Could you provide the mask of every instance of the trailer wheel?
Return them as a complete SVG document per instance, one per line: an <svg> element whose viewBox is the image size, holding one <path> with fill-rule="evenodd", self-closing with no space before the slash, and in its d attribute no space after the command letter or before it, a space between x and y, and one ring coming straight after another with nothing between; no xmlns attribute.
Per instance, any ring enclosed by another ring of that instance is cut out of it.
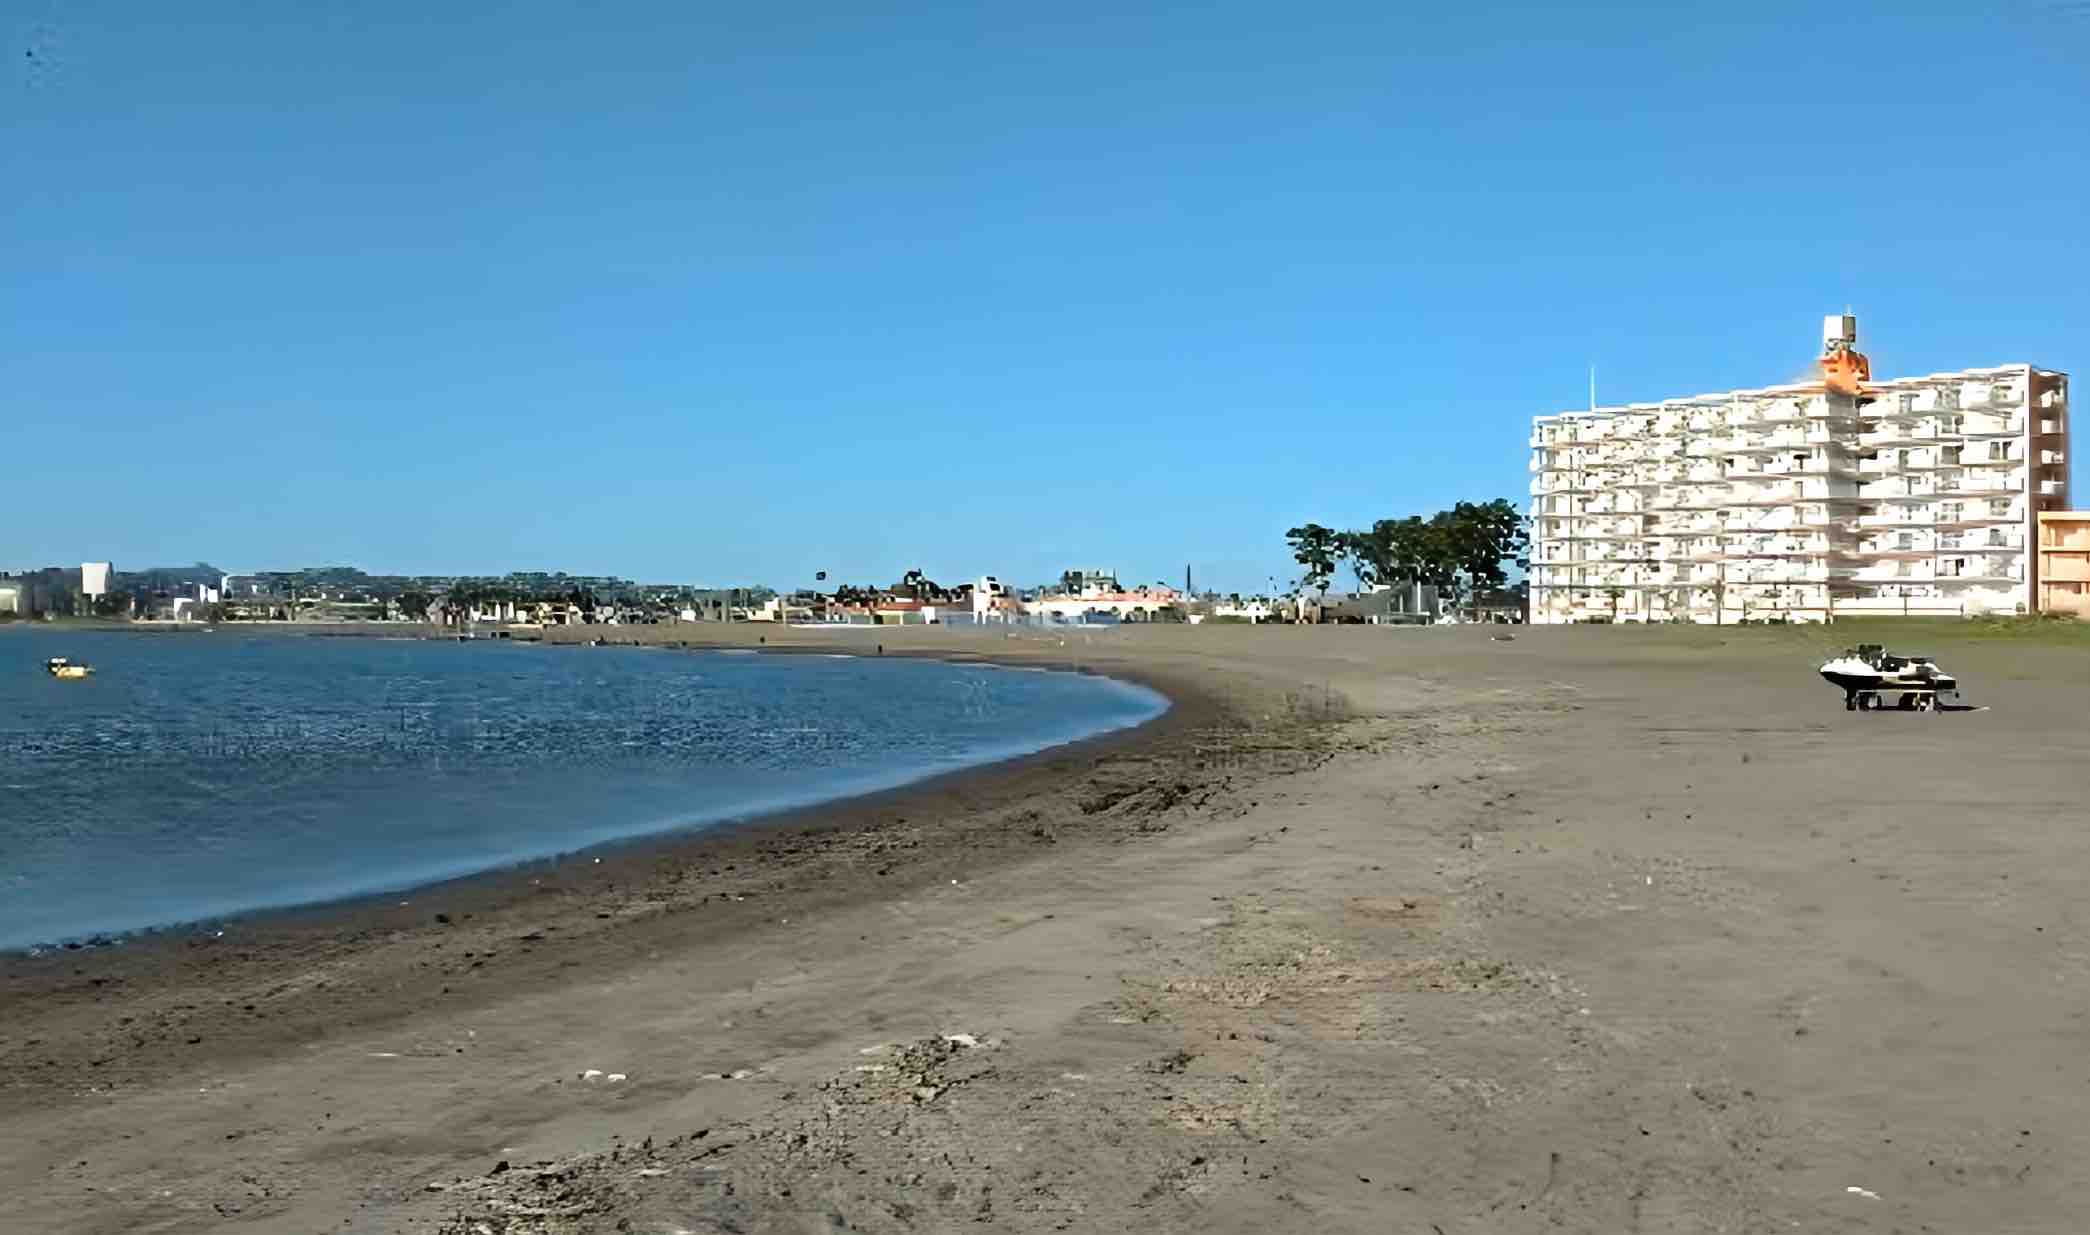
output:
<svg viewBox="0 0 2090 1235"><path fill-rule="evenodd" d="M1899 709L1905 711L1916 710L1919 705L1919 696L1913 693L1903 693L1900 698L1898 704Z"/></svg>

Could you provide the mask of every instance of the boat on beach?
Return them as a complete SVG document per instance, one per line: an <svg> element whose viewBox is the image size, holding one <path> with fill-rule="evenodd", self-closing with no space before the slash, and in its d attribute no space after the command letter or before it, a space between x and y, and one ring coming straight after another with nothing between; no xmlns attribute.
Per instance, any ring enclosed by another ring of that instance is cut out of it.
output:
<svg viewBox="0 0 2090 1235"><path fill-rule="evenodd" d="M1893 654L1876 644L1862 644L1822 664L1818 671L1825 680L1845 691L1845 710L1866 711L1884 709L1886 696L1897 696L1900 710L1933 711L1941 702L1958 699L1958 681L1927 656Z"/></svg>

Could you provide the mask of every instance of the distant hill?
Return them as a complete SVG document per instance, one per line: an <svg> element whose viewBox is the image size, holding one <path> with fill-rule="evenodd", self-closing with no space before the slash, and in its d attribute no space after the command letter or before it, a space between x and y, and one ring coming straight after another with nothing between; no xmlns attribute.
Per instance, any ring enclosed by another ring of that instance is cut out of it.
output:
<svg viewBox="0 0 2090 1235"><path fill-rule="evenodd" d="M187 566L154 567L138 570L120 569L116 572L120 580L149 580L156 585L181 584L205 584L216 587L226 572L204 561Z"/></svg>

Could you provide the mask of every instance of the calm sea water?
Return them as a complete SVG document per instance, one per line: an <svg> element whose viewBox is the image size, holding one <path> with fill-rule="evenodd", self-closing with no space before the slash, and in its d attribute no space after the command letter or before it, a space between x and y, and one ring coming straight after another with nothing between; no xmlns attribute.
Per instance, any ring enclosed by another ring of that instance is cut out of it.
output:
<svg viewBox="0 0 2090 1235"><path fill-rule="evenodd" d="M1082 676L875 657L762 656L740 653L295 637L227 632L174 635L18 630L0 633L0 948L176 924L411 886L612 841L709 825L897 785L1143 722L1168 705L1139 686ZM93 663L99 672L83 683L53 680L41 666L53 654Z"/></svg>

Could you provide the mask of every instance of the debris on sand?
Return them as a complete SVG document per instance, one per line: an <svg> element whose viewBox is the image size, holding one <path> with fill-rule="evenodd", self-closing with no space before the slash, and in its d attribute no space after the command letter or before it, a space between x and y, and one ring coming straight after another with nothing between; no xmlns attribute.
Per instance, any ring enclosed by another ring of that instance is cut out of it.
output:
<svg viewBox="0 0 2090 1235"><path fill-rule="evenodd" d="M959 1203L962 1147L952 1136L950 1094L999 1075L992 1053L1000 1044L975 1033L953 1032L871 1049L883 1056L879 1064L852 1064L811 1086L810 1103L782 1108L768 1120L693 1133L549 1161L516 1163L488 1175L426 1184L427 1191L445 1193L452 1207L439 1235L558 1235L608 1228L603 1222L645 1198L679 1196L709 1215L716 1229L747 1229L749 1194L787 1199L803 1174L844 1164L887 1163L886 1181L899 1189L921 1190L928 1157L891 1157L900 1146L947 1145L935 1156L944 1166L926 1201L915 1192L892 1213ZM989 1183L961 1202L975 1215L988 1212Z"/></svg>

